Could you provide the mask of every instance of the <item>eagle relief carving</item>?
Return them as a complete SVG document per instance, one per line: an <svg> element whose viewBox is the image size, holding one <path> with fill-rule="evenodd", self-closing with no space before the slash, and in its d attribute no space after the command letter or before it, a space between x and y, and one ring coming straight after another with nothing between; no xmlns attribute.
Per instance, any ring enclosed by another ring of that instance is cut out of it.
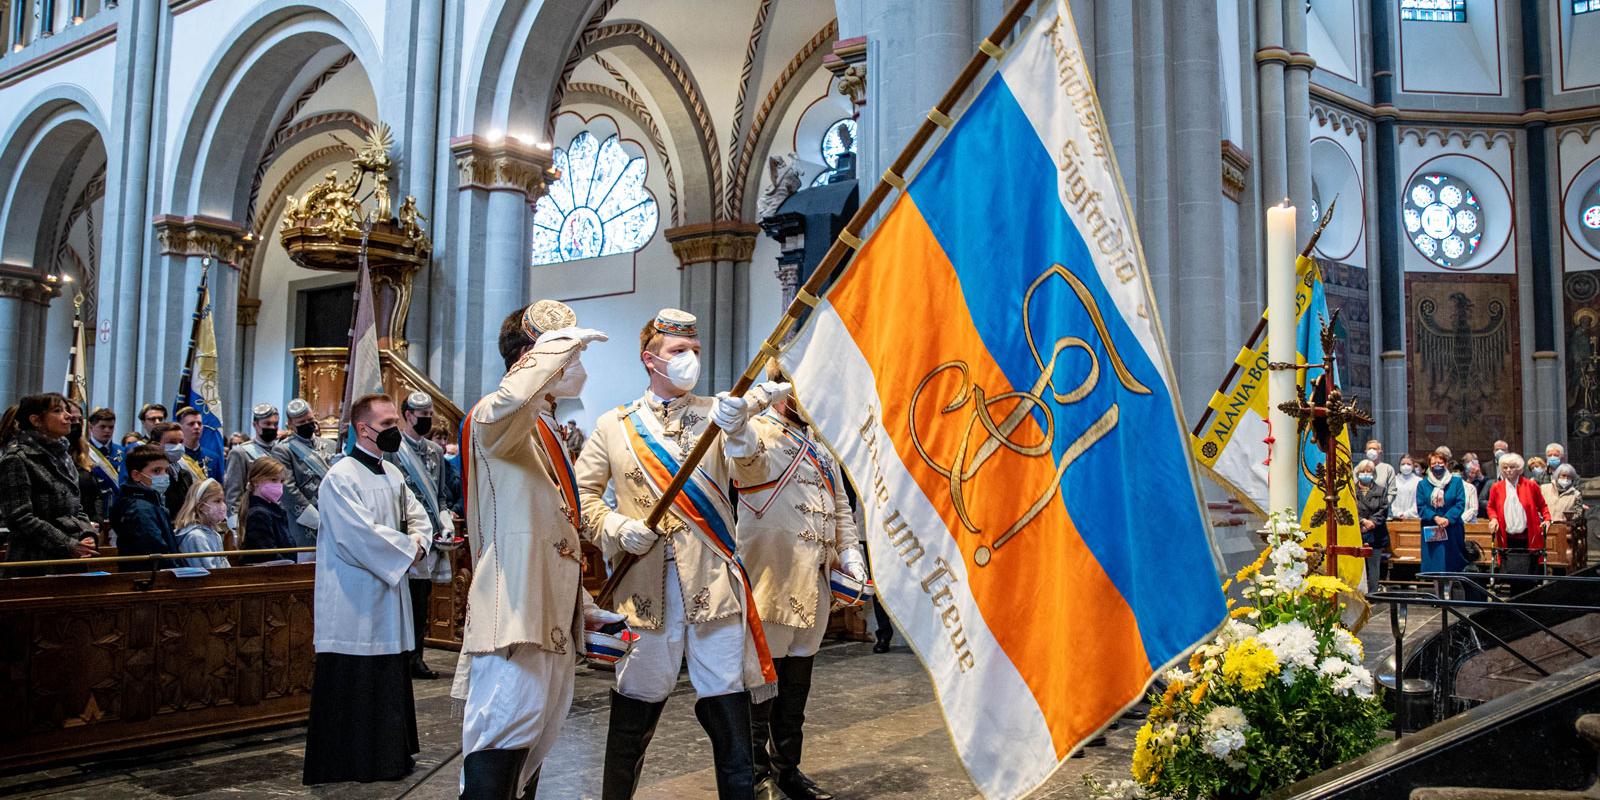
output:
<svg viewBox="0 0 1600 800"><path fill-rule="evenodd" d="M1441 309L1434 298L1422 298L1417 305L1416 332L1417 357L1421 360L1426 378L1425 396L1432 407L1448 415L1453 424L1468 425L1486 408L1494 406L1501 389L1500 383L1510 351L1509 328L1505 306L1500 300L1476 302L1459 290L1448 295L1449 309Z"/></svg>

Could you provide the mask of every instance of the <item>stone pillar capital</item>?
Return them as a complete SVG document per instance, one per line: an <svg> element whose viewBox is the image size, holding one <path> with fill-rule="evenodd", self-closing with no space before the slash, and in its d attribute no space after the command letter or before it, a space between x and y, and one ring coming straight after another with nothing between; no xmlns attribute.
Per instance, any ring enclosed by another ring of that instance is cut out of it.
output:
<svg viewBox="0 0 1600 800"><path fill-rule="evenodd" d="M237 301L236 310L236 323L239 328L254 327L257 323L257 318L262 302L259 298L240 297Z"/></svg>
<svg viewBox="0 0 1600 800"><path fill-rule="evenodd" d="M664 234L683 268L698 263L723 261L732 262L747 262L751 259L757 238L761 231L760 225L735 221L717 221L683 226L664 230Z"/></svg>
<svg viewBox="0 0 1600 800"><path fill-rule="evenodd" d="M547 183L561 177L553 167L553 156L550 147L530 145L511 138L491 140L473 135L451 139L450 146L459 174L459 188L492 191L511 191L523 194L530 205L546 192Z"/></svg>
<svg viewBox="0 0 1600 800"><path fill-rule="evenodd" d="M247 226L228 220L202 216L181 216L164 214L157 216L152 220L161 254L188 257L208 257L236 268L253 255L257 241Z"/></svg>
<svg viewBox="0 0 1600 800"><path fill-rule="evenodd" d="M61 294L61 278L54 274L47 274L20 267L9 265L0 265L0 299L17 299L43 306L48 306L50 301Z"/></svg>
<svg viewBox="0 0 1600 800"><path fill-rule="evenodd" d="M854 106L862 106L866 104L866 65L868 41L865 35L842 40L835 42L830 53L824 55L823 66L837 77L836 91L849 98Z"/></svg>

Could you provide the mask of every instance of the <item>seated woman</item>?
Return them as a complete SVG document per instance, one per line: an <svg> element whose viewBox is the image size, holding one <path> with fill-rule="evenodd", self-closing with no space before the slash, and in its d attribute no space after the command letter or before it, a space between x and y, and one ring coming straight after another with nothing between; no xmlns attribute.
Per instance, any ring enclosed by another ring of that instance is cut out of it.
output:
<svg viewBox="0 0 1600 800"><path fill-rule="evenodd" d="M179 552L188 553L217 552L226 549L222 533L225 528L227 513L222 484L214 479L208 478L193 485L187 495L175 521L178 530ZM183 566L211 569L226 568L232 566L224 556L208 556L183 560Z"/></svg>
<svg viewBox="0 0 1600 800"><path fill-rule="evenodd" d="M1387 523L1389 507L1387 487L1376 482L1376 466L1372 461L1363 460L1355 468L1356 479L1355 496L1363 544L1373 550L1366 560L1367 592L1377 592L1386 557L1384 552L1390 545Z"/></svg>
<svg viewBox="0 0 1600 800"><path fill-rule="evenodd" d="M1582 495L1578 485L1579 476L1575 468L1569 463L1564 463L1556 469L1554 482L1541 486L1544 499L1552 521L1572 522L1583 516L1587 509L1582 500Z"/></svg>
<svg viewBox="0 0 1600 800"><path fill-rule="evenodd" d="M238 517L240 524L241 550L291 548L297 546L289 534L287 513L279 503L283 495L286 470L281 463L272 458L259 458L250 463L247 475L246 495L241 499ZM246 556L241 559L246 564L287 559L294 560L294 554L269 553L256 556Z"/></svg>

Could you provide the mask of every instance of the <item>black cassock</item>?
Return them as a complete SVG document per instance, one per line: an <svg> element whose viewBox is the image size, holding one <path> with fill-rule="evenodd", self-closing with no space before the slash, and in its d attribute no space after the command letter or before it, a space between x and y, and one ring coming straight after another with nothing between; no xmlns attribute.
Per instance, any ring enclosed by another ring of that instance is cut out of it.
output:
<svg viewBox="0 0 1600 800"><path fill-rule="evenodd" d="M419 748L408 653L374 656L355 656L333 653L317 653L303 777L304 785L349 781L370 782L402 779L412 771Z"/></svg>

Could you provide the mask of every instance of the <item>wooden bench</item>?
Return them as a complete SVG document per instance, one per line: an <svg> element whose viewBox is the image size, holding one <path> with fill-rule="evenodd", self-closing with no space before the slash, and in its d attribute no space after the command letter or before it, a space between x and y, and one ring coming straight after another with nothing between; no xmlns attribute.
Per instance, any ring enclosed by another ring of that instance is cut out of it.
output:
<svg viewBox="0 0 1600 800"><path fill-rule="evenodd" d="M1392 553L1391 564L1397 566L1420 566L1422 540L1421 521L1416 519L1393 519L1386 524L1390 536ZM1468 540L1478 543L1481 554L1477 564L1488 566L1493 553L1493 539L1489 523L1485 521L1466 522L1465 529Z"/></svg>

